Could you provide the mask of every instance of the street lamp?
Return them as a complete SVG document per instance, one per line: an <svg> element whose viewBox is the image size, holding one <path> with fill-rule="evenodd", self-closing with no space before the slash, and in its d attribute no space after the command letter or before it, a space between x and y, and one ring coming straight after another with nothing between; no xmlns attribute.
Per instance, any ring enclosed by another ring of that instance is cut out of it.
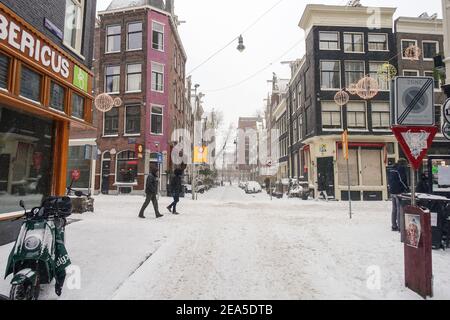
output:
<svg viewBox="0 0 450 320"><path fill-rule="evenodd" d="M245 49L246 48L244 44L243 36L241 34L238 39L238 45L237 50L242 53Z"/></svg>

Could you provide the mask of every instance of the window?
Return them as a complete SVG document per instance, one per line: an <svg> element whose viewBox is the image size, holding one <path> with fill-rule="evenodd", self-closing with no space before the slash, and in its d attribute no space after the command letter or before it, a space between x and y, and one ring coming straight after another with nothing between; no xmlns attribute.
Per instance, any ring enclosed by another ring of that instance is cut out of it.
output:
<svg viewBox="0 0 450 320"><path fill-rule="evenodd" d="M302 100L301 102L302 88L302 83L299 83L297 87L297 95L298 93L297 102L297 106L296 106L298 110L301 106L301 104Z"/></svg>
<svg viewBox="0 0 450 320"><path fill-rule="evenodd" d="M320 65L321 73L321 89L340 89L341 85L340 84L340 62L338 61L321 61Z"/></svg>
<svg viewBox="0 0 450 320"><path fill-rule="evenodd" d="M64 43L68 46L80 53L82 49L83 25L84 21L84 6L85 0L66 0L65 24L64 27Z"/></svg>
<svg viewBox="0 0 450 320"><path fill-rule="evenodd" d="M127 72L126 91L129 92L140 92L141 90L142 74L142 65L140 64L131 64L127 65Z"/></svg>
<svg viewBox="0 0 450 320"><path fill-rule="evenodd" d="M106 67L105 78L105 92L108 93L119 93L120 91L120 66L108 66Z"/></svg>
<svg viewBox="0 0 450 320"><path fill-rule="evenodd" d="M321 32L319 33L320 41L320 50L338 50L340 49L339 38L339 32Z"/></svg>
<svg viewBox="0 0 450 320"><path fill-rule="evenodd" d="M414 77L418 77L419 75L419 71L417 70L404 70L403 73L404 76Z"/></svg>
<svg viewBox="0 0 450 320"><path fill-rule="evenodd" d="M379 75L379 71L385 62L370 62L369 65L369 74L370 76L378 81L379 89L379 90L384 91L389 91L390 89L390 83L388 79L383 77Z"/></svg>
<svg viewBox="0 0 450 320"><path fill-rule="evenodd" d="M387 51L388 49L388 38L387 34L369 34L368 37L369 51Z"/></svg>
<svg viewBox="0 0 450 320"><path fill-rule="evenodd" d="M153 49L161 51L164 51L164 25L161 24L153 21L152 26L153 33L152 40L152 45Z"/></svg>
<svg viewBox="0 0 450 320"><path fill-rule="evenodd" d="M18 211L18 197L25 198L27 207L39 206L43 196L47 196L51 194L53 163L53 157L54 121L44 119L33 115L15 111L11 109L0 107L0 134L1 138L0 165L0 216L3 214Z"/></svg>
<svg viewBox="0 0 450 320"><path fill-rule="evenodd" d="M364 35L361 33L344 33L344 48L345 52L350 52L363 53L364 51Z"/></svg>
<svg viewBox="0 0 450 320"><path fill-rule="evenodd" d="M141 109L140 105L131 105L125 107L125 124L126 122L125 134L132 135L136 135L140 134L140 127L141 119L140 112L141 114Z"/></svg>
<svg viewBox="0 0 450 320"><path fill-rule="evenodd" d="M347 127L350 129L366 129L367 127L366 114L366 106L364 102L349 102L347 105Z"/></svg>
<svg viewBox="0 0 450 320"><path fill-rule="evenodd" d="M322 102L322 125L323 129L341 129L342 127L341 114L341 107L337 105L333 102Z"/></svg>
<svg viewBox="0 0 450 320"><path fill-rule="evenodd" d="M122 151L117 156L117 164L116 181L119 183L128 183L132 184L137 183L138 169L138 159L135 152L131 151Z"/></svg>
<svg viewBox="0 0 450 320"><path fill-rule="evenodd" d="M69 146L69 152L67 168L67 185L71 185L72 181L70 172L75 169L80 170L80 180L74 181L72 187L75 188L82 188L86 189L89 188L90 176L90 160L85 159L86 146Z"/></svg>
<svg viewBox="0 0 450 320"><path fill-rule="evenodd" d="M119 108L115 107L114 108L104 114L104 128L103 132L104 136L117 136L119 132L118 130L119 126Z"/></svg>
<svg viewBox="0 0 450 320"><path fill-rule="evenodd" d="M80 119L84 119L84 98L73 92L72 95L72 116Z"/></svg>
<svg viewBox="0 0 450 320"><path fill-rule="evenodd" d="M298 119L298 139L300 142L303 138L303 114L300 114L299 118Z"/></svg>
<svg viewBox="0 0 450 320"><path fill-rule="evenodd" d="M21 81L20 90L20 95L28 99L38 102L40 102L41 98L41 85L42 77L40 74L33 71L22 65Z"/></svg>
<svg viewBox="0 0 450 320"><path fill-rule="evenodd" d="M434 86L435 90L439 90L441 89L441 85L439 75L432 71L425 71L423 76L430 77L434 78Z"/></svg>
<svg viewBox="0 0 450 320"><path fill-rule="evenodd" d="M50 107L57 110L62 111L64 111L65 97L65 88L56 83L52 81L51 83L50 94Z"/></svg>
<svg viewBox="0 0 450 320"><path fill-rule="evenodd" d="M129 23L128 25L127 40L127 50L141 50L142 48L142 44L143 32L142 22L137 22L133 23Z"/></svg>
<svg viewBox="0 0 450 320"><path fill-rule="evenodd" d="M119 25L117 26L107 26L106 31L107 35L106 46L106 53L110 53L119 52L121 51L121 26Z"/></svg>
<svg viewBox="0 0 450 320"><path fill-rule="evenodd" d="M297 120L296 118L293 122L293 141L294 143L298 142L298 131Z"/></svg>
<svg viewBox="0 0 450 320"><path fill-rule="evenodd" d="M364 61L345 61L345 74L346 86L348 87L352 84L354 84L364 77L364 69L365 69L364 65Z"/></svg>
<svg viewBox="0 0 450 320"><path fill-rule="evenodd" d="M423 59L426 60L433 60L436 55L437 57L439 50L439 42L435 41L423 41Z"/></svg>
<svg viewBox="0 0 450 320"><path fill-rule="evenodd" d="M160 92L164 92L164 65L152 62L152 91Z"/></svg>
<svg viewBox="0 0 450 320"><path fill-rule="evenodd" d="M412 46L417 46L417 40L402 40L401 42L402 50L402 54L403 58L408 58L405 53L406 49L407 49Z"/></svg>
<svg viewBox="0 0 450 320"><path fill-rule="evenodd" d="M8 85L9 71L10 60L7 56L0 54L0 88L4 89L8 89Z"/></svg>
<svg viewBox="0 0 450 320"><path fill-rule="evenodd" d="M372 125L373 129L377 129L388 130L390 127L390 107L389 103L379 102L372 102Z"/></svg>
<svg viewBox="0 0 450 320"><path fill-rule="evenodd" d="M151 133L157 135L162 135L163 133L163 108L160 106L152 106L151 115Z"/></svg>

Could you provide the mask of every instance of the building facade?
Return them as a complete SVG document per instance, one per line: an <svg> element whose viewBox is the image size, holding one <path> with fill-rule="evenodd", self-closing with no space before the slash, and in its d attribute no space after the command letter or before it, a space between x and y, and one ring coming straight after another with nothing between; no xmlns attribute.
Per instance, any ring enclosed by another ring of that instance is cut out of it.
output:
<svg viewBox="0 0 450 320"><path fill-rule="evenodd" d="M165 193L168 180L167 176L172 167L171 151L178 141L171 136L174 130L184 125L185 96L185 70L186 56L177 29L178 24L173 11L173 1L124 1L114 0L106 11L99 13L100 51L98 81L100 91L120 99L122 104L103 114L98 111L98 145L101 155L101 163L96 170L96 189L108 194L140 192L144 191L145 179L152 166L158 166L160 174L161 191ZM136 149L142 146L141 153Z"/></svg>
<svg viewBox="0 0 450 320"><path fill-rule="evenodd" d="M69 133L71 128L93 129L92 120L92 48L96 1L75 0L59 1L1 0L0 5L0 181L0 216L21 210L18 205L18 199L23 199L28 207L39 206L44 196L65 194L67 184L66 171L68 160Z"/></svg>
<svg viewBox="0 0 450 320"><path fill-rule="evenodd" d="M319 178L324 180L328 194L340 200L346 200L348 184L346 164L343 158L341 134L348 129L350 136L350 175L351 195L354 200L378 200L387 199L387 167L398 159L399 153L398 145L390 130L389 82L378 76L378 71L384 63L389 62L395 66L397 51L393 28L393 20L394 8L376 8L377 19L374 25L373 10L364 7L315 5L307 5L299 25L306 32L306 55L291 83L288 105L290 112L289 124L291 137L299 136L291 146L291 158L290 174L295 173L300 177L306 175L310 185L317 196ZM334 97L338 91L349 87L365 76L369 75L378 80L380 90L372 100L364 100L352 94L348 103L341 107L334 102Z"/></svg>

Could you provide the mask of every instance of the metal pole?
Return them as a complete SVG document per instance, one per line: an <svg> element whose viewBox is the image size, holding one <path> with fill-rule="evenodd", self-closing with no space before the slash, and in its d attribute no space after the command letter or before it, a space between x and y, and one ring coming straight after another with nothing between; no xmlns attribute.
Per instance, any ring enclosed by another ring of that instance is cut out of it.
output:
<svg viewBox="0 0 450 320"><path fill-rule="evenodd" d="M352 219L352 208L351 191L350 176L349 163L349 159L346 160L347 165L347 169L348 185L348 191L349 207L349 211L350 219Z"/></svg>
<svg viewBox="0 0 450 320"><path fill-rule="evenodd" d="M415 170L412 166L411 169L411 204L412 206L416 206L416 183Z"/></svg>

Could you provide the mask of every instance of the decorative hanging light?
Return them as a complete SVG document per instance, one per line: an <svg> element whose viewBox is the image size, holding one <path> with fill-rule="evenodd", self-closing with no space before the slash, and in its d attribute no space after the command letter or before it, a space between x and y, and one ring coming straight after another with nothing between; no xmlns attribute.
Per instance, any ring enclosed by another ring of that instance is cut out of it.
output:
<svg viewBox="0 0 450 320"><path fill-rule="evenodd" d="M384 63L378 70L377 73L380 79L381 78L383 80L388 81L392 80L397 74L397 70L392 64L388 63Z"/></svg>
<svg viewBox="0 0 450 320"><path fill-rule="evenodd" d="M122 99L120 97L116 97L114 100L114 107L120 107L123 103Z"/></svg>
<svg viewBox="0 0 450 320"><path fill-rule="evenodd" d="M105 93L102 93L96 97L94 103L96 108L101 112L105 113L111 110L114 106L114 99L109 95Z"/></svg>
<svg viewBox="0 0 450 320"><path fill-rule="evenodd" d="M369 76L367 76L363 78L357 83L357 95L363 99L368 100L372 99L373 98L377 95L379 91L379 87L378 82L377 80Z"/></svg>
<svg viewBox="0 0 450 320"><path fill-rule="evenodd" d="M422 50L417 46L415 45L413 45L404 50L404 57L410 60L415 61L419 60L422 54Z"/></svg>
<svg viewBox="0 0 450 320"><path fill-rule="evenodd" d="M346 105L349 101L350 98L348 93L343 90L341 90L337 92L334 98L335 103L340 106L342 106Z"/></svg>
<svg viewBox="0 0 450 320"><path fill-rule="evenodd" d="M241 35L240 34L238 41L239 42L238 45L237 50L241 52L242 53L245 49L246 48L244 44L243 36Z"/></svg>
<svg viewBox="0 0 450 320"><path fill-rule="evenodd" d="M352 84L351 83L347 89L348 92L352 95L356 95L357 93L357 84L353 83Z"/></svg>

